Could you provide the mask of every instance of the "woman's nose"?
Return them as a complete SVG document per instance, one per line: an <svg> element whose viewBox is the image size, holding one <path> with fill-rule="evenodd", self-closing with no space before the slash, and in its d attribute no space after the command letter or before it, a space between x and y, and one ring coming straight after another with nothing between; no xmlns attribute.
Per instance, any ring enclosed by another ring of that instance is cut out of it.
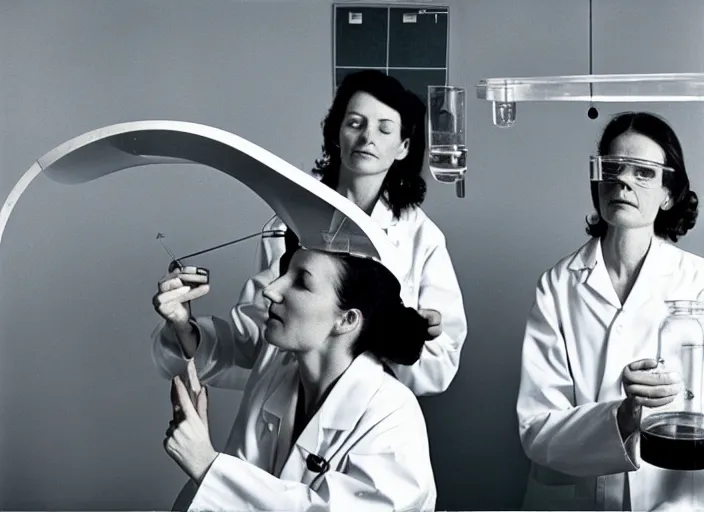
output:
<svg viewBox="0 0 704 512"><path fill-rule="evenodd" d="M361 130L360 135L360 142L366 144L370 142L372 137L371 136L371 129L369 125L367 125Z"/></svg>
<svg viewBox="0 0 704 512"><path fill-rule="evenodd" d="M281 292L278 288L277 283L280 279L280 278L271 283L263 289L262 293L265 298L271 301L276 303L281 302L282 298Z"/></svg>
<svg viewBox="0 0 704 512"><path fill-rule="evenodd" d="M628 178L627 177L623 175L619 175L617 178L617 183L621 188L625 188L626 189L631 190L632 187L630 182Z"/></svg>

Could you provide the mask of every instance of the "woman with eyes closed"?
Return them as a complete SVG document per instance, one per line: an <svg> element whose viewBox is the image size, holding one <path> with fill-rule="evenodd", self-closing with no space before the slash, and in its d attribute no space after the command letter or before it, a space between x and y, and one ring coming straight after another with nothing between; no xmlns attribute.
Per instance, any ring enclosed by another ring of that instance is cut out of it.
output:
<svg viewBox="0 0 704 512"><path fill-rule="evenodd" d="M462 295L442 232L419 207L425 198L426 185L421 173L425 156L425 107L417 96L404 88L398 81L379 71L365 70L346 76L337 91L332 105L323 123L323 154L313 171L324 183L346 197L369 215L386 233L399 250L396 265L405 276L401 283L401 297L405 305L417 309L428 322L426 340L417 363L407 366L385 361L397 379L410 388L417 396L441 393L448 388L457 372L467 327ZM295 235L288 229L286 238L262 238L261 249L263 270L245 283L237 305L231 311L231 318L201 317L184 324L185 332L174 332L172 325L166 324L156 332L153 349L155 363L164 376L173 376L182 371L184 357L194 357L199 378L213 386L240 389L242 374L240 368L251 369L250 376L259 372L262 334L267 318L267 301L263 294L265 287L281 275L281 258L298 244ZM186 288L183 283L199 284L198 276L179 274L169 281L170 291L184 302L198 298L209 291L209 285ZM265 225L264 230L286 230L285 224L276 216ZM179 339L184 341L182 354Z"/></svg>

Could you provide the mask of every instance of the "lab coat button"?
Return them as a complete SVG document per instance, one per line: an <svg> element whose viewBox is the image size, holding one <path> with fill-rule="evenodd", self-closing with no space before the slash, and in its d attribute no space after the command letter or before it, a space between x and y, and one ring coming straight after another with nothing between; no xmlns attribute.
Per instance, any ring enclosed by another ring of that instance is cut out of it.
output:
<svg viewBox="0 0 704 512"><path fill-rule="evenodd" d="M364 497L365 493L363 492L357 492L356 495L358 497Z"/></svg>
<svg viewBox="0 0 704 512"><path fill-rule="evenodd" d="M269 432L272 432L273 431L273 427L274 427L272 423L267 423L267 428Z"/></svg>

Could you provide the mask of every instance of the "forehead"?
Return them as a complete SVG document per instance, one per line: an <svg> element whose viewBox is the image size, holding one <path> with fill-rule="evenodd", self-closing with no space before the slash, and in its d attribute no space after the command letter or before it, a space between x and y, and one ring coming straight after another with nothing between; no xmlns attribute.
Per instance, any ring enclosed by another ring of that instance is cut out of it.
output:
<svg viewBox="0 0 704 512"><path fill-rule="evenodd" d="M338 275L339 265L335 257L320 251L312 250L298 249L294 254L291 260L291 266L298 268L304 268L314 276L328 280Z"/></svg>
<svg viewBox="0 0 704 512"><path fill-rule="evenodd" d="M655 141L644 135L633 132L625 132L614 139L611 144L610 149L610 155L636 158L658 163L665 164L665 154L663 150Z"/></svg>
<svg viewBox="0 0 704 512"><path fill-rule="evenodd" d="M399 112L379 100L369 93L362 91L357 91L350 99L347 106L346 112L354 111L367 117L382 119L388 119L400 124L401 118Z"/></svg>

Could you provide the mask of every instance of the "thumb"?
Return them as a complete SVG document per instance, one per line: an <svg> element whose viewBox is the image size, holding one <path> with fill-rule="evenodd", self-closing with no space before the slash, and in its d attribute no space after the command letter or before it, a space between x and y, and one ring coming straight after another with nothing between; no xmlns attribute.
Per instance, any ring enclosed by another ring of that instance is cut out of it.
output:
<svg viewBox="0 0 704 512"><path fill-rule="evenodd" d="M429 309L420 309L419 314L428 321L429 325L432 326L439 325L441 321L441 314L437 310Z"/></svg>

